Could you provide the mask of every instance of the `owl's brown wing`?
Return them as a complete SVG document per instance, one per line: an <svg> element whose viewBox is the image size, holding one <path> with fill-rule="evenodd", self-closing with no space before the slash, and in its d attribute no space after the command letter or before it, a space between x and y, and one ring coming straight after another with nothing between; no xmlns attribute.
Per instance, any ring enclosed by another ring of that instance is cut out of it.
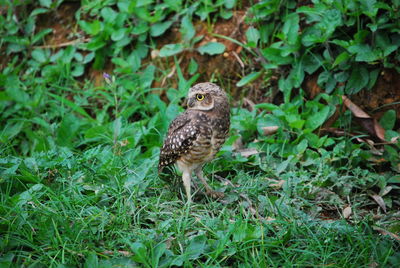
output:
<svg viewBox="0 0 400 268"><path fill-rule="evenodd" d="M172 121L169 127L167 136L164 141L164 143L160 151L159 163L158 168L159 174L163 168L170 165L175 163L176 161L182 154L187 152L193 144L193 141L196 140L197 134L198 136L199 129L194 123L191 118L187 113L183 113L176 118Z"/></svg>

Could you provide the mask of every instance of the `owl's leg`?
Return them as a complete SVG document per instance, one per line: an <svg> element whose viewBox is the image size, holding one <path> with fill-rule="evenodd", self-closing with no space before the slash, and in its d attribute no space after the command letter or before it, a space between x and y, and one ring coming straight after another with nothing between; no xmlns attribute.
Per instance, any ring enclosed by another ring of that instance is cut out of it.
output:
<svg viewBox="0 0 400 268"><path fill-rule="evenodd" d="M186 193L187 197L187 202L190 203L191 203L191 171L185 170L184 172L183 170L182 178Z"/></svg>
<svg viewBox="0 0 400 268"><path fill-rule="evenodd" d="M209 185L206 180L206 179L203 174L202 167L203 166L199 166L195 171L196 176L199 178L204 185L206 190L206 194L209 195L214 198L223 198L224 196L224 194L222 192L214 191Z"/></svg>

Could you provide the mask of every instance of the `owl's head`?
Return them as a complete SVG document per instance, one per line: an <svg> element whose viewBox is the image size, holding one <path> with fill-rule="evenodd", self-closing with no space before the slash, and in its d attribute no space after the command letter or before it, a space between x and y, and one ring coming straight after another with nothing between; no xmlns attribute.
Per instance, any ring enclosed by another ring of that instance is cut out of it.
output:
<svg viewBox="0 0 400 268"><path fill-rule="evenodd" d="M227 96L225 92L221 88L215 84L208 82L204 82L206 83L201 83L197 84L190 88L188 95L187 106L188 104L188 109L197 110L205 110L203 111L212 110L216 106L222 103L227 103Z"/></svg>

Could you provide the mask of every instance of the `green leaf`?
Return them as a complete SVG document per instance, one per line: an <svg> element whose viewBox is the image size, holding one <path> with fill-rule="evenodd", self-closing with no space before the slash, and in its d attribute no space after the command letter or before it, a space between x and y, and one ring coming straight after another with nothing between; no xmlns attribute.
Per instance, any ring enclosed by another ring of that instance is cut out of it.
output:
<svg viewBox="0 0 400 268"><path fill-rule="evenodd" d="M118 13L111 8L109 7L104 7L101 11L101 15L106 22L115 23L115 21L117 17Z"/></svg>
<svg viewBox="0 0 400 268"><path fill-rule="evenodd" d="M198 70L198 65L196 61L192 58L191 58L188 68L189 74L192 75Z"/></svg>
<svg viewBox="0 0 400 268"><path fill-rule="evenodd" d="M123 38L124 38L126 32L127 32L125 28L121 28L117 30L112 32L111 37L112 40L114 41L118 41L122 39Z"/></svg>
<svg viewBox="0 0 400 268"><path fill-rule="evenodd" d="M276 105L271 103L260 103L253 106L257 109L264 109L268 111L272 111L277 110L280 108Z"/></svg>
<svg viewBox="0 0 400 268"><path fill-rule="evenodd" d="M75 77L79 77L79 76L83 75L84 71L84 65L80 64L76 64L73 69L71 73L71 75Z"/></svg>
<svg viewBox="0 0 400 268"><path fill-rule="evenodd" d="M382 127L386 130L392 130L396 122L396 111L392 109L385 112L385 113L380 119L379 121Z"/></svg>
<svg viewBox="0 0 400 268"><path fill-rule="evenodd" d="M193 37L194 37L195 33L195 29L193 25L189 16L187 15L182 18L180 33L181 32L183 39L186 42L190 42Z"/></svg>
<svg viewBox="0 0 400 268"><path fill-rule="evenodd" d="M292 45L296 44L297 41L299 37L299 32L298 34L299 28L299 15L296 13L292 13L286 17L285 22L283 26L282 31L288 44Z"/></svg>
<svg viewBox="0 0 400 268"><path fill-rule="evenodd" d="M45 63L48 59L48 58L44 50L42 49L36 49L34 50L33 50L31 55L33 59L34 59L40 63Z"/></svg>
<svg viewBox="0 0 400 268"><path fill-rule="evenodd" d="M246 30L247 45L251 47L256 47L258 42L260 38L260 34L258 30L257 29L253 27L249 27L247 31Z"/></svg>
<svg viewBox="0 0 400 268"><path fill-rule="evenodd" d="M333 67L335 67L343 62L347 61L350 57L349 53L345 51L343 52L338 56L336 58L333 64Z"/></svg>
<svg viewBox="0 0 400 268"><path fill-rule="evenodd" d="M185 255L190 259L197 259L200 255L204 253L205 248L207 239L205 235L198 235L191 239L191 240L185 252Z"/></svg>
<svg viewBox="0 0 400 268"><path fill-rule="evenodd" d="M165 21L167 22L156 23L151 26L150 31L151 36L156 37L160 36L171 26L173 22L171 21Z"/></svg>
<svg viewBox="0 0 400 268"><path fill-rule="evenodd" d="M24 122L7 122L7 123L0 132L0 141L4 143L8 142L14 137L20 133L24 125Z"/></svg>
<svg viewBox="0 0 400 268"><path fill-rule="evenodd" d="M65 104L66 105L72 109L74 111L91 120L92 121L94 121L92 117L88 114L87 113L84 109L73 102L60 96L56 95L52 93L48 92L47 94L51 96L55 99L62 103L61 104L61 105Z"/></svg>
<svg viewBox="0 0 400 268"><path fill-rule="evenodd" d="M102 28L102 23L98 20L96 20L90 23L85 21L79 21L79 24L85 32L92 36L96 35L100 32Z"/></svg>
<svg viewBox="0 0 400 268"><path fill-rule="evenodd" d="M84 264L84 268L95 268L99 267L99 263L97 255L93 252L89 252L87 258L86 256L86 260Z"/></svg>
<svg viewBox="0 0 400 268"><path fill-rule="evenodd" d="M308 145L308 141L307 139L303 139L296 147L297 153L299 154L303 154L306 149L307 149Z"/></svg>
<svg viewBox="0 0 400 268"><path fill-rule="evenodd" d="M329 106L325 106L321 111L314 113L312 115L307 118L305 125L306 128L311 130L312 131L319 127L324 123L327 118L329 114L330 108Z"/></svg>
<svg viewBox="0 0 400 268"><path fill-rule="evenodd" d="M142 88L146 89L150 88L152 84L154 79L154 75L156 68L154 65L151 64L147 66L140 78L140 83Z"/></svg>
<svg viewBox="0 0 400 268"><path fill-rule="evenodd" d="M276 64L281 65L291 64L293 61L293 57L291 56L282 56L282 50L278 48L270 47L268 47L262 50L262 52L263 56L269 61Z"/></svg>
<svg viewBox="0 0 400 268"><path fill-rule="evenodd" d="M40 4L40 5L45 7L50 8L51 4L52 4L52 0L39 0Z"/></svg>
<svg viewBox="0 0 400 268"><path fill-rule="evenodd" d="M223 53L225 50L225 45L221 43L217 42L210 42L206 44L197 48L198 52L203 55L204 54L214 55Z"/></svg>
<svg viewBox="0 0 400 268"><path fill-rule="evenodd" d="M354 94L358 92L362 89L367 86L369 79L369 75L368 71L365 67L361 66L354 66L352 70L351 74L346 86L346 92L349 94Z"/></svg>
<svg viewBox="0 0 400 268"><path fill-rule="evenodd" d="M253 72L249 74L244 77L238 82L237 82L236 86L241 87L255 80L260 76L262 72L260 71L258 72Z"/></svg>
<svg viewBox="0 0 400 268"><path fill-rule="evenodd" d="M183 45L181 44L168 44L164 46L163 46L160 51L159 56L162 57L166 57L175 55L183 51Z"/></svg>
<svg viewBox="0 0 400 268"><path fill-rule="evenodd" d="M304 70L304 71L308 73L308 74L312 74L317 70L319 69L323 62L323 60L320 55L319 55L311 53L304 55L301 61L302 66L303 64Z"/></svg>
<svg viewBox="0 0 400 268"><path fill-rule="evenodd" d="M368 86L367 84L367 89L371 89L375 84L379 75L380 71L379 67L378 69L376 69L370 72L369 77Z"/></svg>
<svg viewBox="0 0 400 268"><path fill-rule="evenodd" d="M371 62L376 61L378 58L379 60L379 51L375 49L376 50L372 50L372 49L369 45L365 44L357 44L359 45L354 45L349 47L348 50L350 52L356 54L356 61L360 61Z"/></svg>

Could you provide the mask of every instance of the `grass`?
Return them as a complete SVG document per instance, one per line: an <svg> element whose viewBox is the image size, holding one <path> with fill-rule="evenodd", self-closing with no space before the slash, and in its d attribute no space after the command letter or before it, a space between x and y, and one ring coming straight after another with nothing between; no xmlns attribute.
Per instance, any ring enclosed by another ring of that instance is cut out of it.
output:
<svg viewBox="0 0 400 268"><path fill-rule="evenodd" d="M302 198L287 196L284 191L277 191L267 185L263 176L252 172L239 171L236 176L229 176L233 183L242 185L235 189L213 181L215 186L227 193L226 204L213 200L203 199L189 206L185 204L185 194L172 191L170 186L159 179L156 173L156 158L146 162L149 171L145 177L137 172L137 166L127 153L116 157L110 146L98 146L79 153L74 153L60 148L51 152L37 154L30 158L20 159L25 163L24 176L14 176L2 190L1 201L1 247L3 264L11 263L27 266L67 266L106 267L110 265L125 267L136 265L147 267L166 267L172 265L190 267L194 266L289 267L298 266L365 267L373 263L389 267L399 262L398 244L386 236L379 236L372 229L367 219L357 221L350 224L343 219L323 220L311 216L298 205ZM259 213L266 221L253 216L249 209L249 204L242 200L234 190L247 194L253 200ZM14 194L15 189L21 189L20 193ZM25 183L27 177L33 182ZM226 161L222 157L217 162Z"/></svg>
<svg viewBox="0 0 400 268"><path fill-rule="evenodd" d="M381 159L377 159L367 144L344 137L322 136L321 127L341 104L342 91L320 94L310 101L295 84L302 84L304 71L296 68L302 49L284 45L282 49L294 54L289 77L280 77L278 84L283 93L283 104L260 103L247 109L233 100L230 136L215 160L204 168L214 188L224 192L226 196L223 200L213 200L199 194L190 207L185 203L186 197L180 189L159 178L157 172L159 150L169 124L183 109L181 105L189 87L205 78L198 70L194 56L189 76L183 68L186 53L197 53L200 42L193 23L202 18L208 20L209 35L225 40L234 39L217 35L210 24L237 15L236 8L246 4L239 1L142 1L140 10L123 0L73 4L72 25L60 29L71 40L87 39L89 43L49 49L40 45L57 37L42 18L64 16L70 1L42 1L25 4L7 0L6 17L0 17L0 30L5 36L0 42L0 52L7 58L0 63L0 109L0 267L323 267L400 267L399 222L399 144L386 144ZM253 32L246 32L247 43L235 40L244 50L238 55L247 65L234 81L217 72L210 79L219 84L229 93L235 92L235 81L243 96L247 95L243 87L252 84L273 91L272 76L288 68L287 56L272 55L275 62L261 67L254 58L254 49L278 54L276 45L265 51L269 44L282 38L290 43L300 38L297 31L281 31L280 27L287 24L279 16L269 17L270 6L266 2L254 6L255 18L248 17ZM169 57L148 58L162 48L157 42L178 27L182 38L173 49L163 50ZM383 121L390 139L399 135L395 130L396 114L389 110ZM350 131L352 127L352 113L342 114L333 127ZM296 7L297 1L267 1L285 14ZM209 55L221 53L223 45L214 43L199 50ZM112 64L114 74L104 80L101 73ZM264 126L277 126L277 133L265 135ZM292 16L287 16L295 27L300 21ZM305 65L308 75L318 70ZM250 151L248 155L243 154L240 144ZM318 7L331 11L328 3ZM97 79L89 79L88 72ZM342 64L347 71L349 64ZM267 35L270 29L275 35Z"/></svg>

